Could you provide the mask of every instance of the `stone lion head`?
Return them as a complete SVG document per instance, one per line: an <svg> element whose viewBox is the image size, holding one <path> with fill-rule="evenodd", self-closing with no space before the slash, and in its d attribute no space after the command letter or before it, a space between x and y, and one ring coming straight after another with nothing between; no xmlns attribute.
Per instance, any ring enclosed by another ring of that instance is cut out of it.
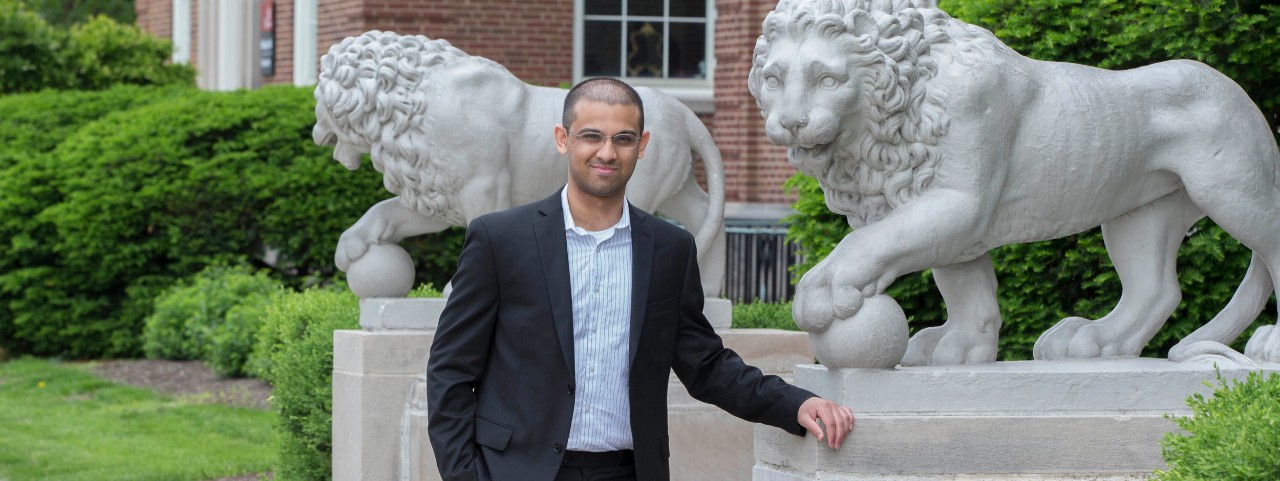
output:
<svg viewBox="0 0 1280 481"><path fill-rule="evenodd" d="M321 59L321 69L315 93L317 122L313 130L313 140L318 144L335 146L334 158L352 171L359 168L363 154L370 153L374 169L384 174L384 186L408 206L428 216L439 217L461 222L461 215L449 200L460 189L463 166L440 155L433 156L428 146L433 142L427 115L432 73L465 62L493 63L485 59L470 56L443 40L432 40L422 35L402 36L391 32L369 31L358 37L349 37L333 47ZM506 71L494 63L495 74Z"/></svg>
<svg viewBox="0 0 1280 481"><path fill-rule="evenodd" d="M788 160L800 170L820 180L829 209L847 216L854 227L878 220L929 186L939 155L935 146L948 129L939 89L928 82L937 72L929 48L950 40L948 32L952 20L930 0L782 0L763 22L763 34L757 41L747 84L764 116L766 133L773 144L789 147Z"/></svg>

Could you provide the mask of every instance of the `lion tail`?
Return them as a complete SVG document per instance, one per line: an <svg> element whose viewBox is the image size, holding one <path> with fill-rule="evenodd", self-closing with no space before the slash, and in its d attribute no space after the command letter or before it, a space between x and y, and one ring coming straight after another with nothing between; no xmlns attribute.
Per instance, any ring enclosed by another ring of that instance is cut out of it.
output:
<svg viewBox="0 0 1280 481"><path fill-rule="evenodd" d="M708 208L706 220L695 235L695 240L698 246L711 246L724 226L725 189L724 168L722 157L706 125L690 109L682 109L685 113L686 131L690 133L693 150L701 157L709 196ZM698 260L701 261L708 249L702 248L698 250Z"/></svg>
<svg viewBox="0 0 1280 481"><path fill-rule="evenodd" d="M1267 266L1260 255L1254 252L1249 267L1241 284L1237 289L1228 303L1211 321L1189 335L1170 351L1170 358L1175 360L1187 357L1187 348L1200 341L1211 341L1215 343L1229 344L1239 337L1247 327L1253 323L1265 307L1274 289L1270 273Z"/></svg>

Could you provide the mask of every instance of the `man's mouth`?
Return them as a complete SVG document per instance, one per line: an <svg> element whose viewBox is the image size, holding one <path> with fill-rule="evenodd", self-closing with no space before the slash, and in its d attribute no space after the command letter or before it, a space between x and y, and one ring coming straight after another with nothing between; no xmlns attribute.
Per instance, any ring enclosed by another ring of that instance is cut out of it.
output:
<svg viewBox="0 0 1280 481"><path fill-rule="evenodd" d="M619 170L617 167L597 164L595 164L590 166L596 174L605 176L613 174Z"/></svg>

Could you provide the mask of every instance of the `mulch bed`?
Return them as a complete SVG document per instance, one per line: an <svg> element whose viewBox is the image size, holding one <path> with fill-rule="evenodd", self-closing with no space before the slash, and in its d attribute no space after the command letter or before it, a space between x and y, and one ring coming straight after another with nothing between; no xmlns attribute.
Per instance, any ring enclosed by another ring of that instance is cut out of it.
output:
<svg viewBox="0 0 1280 481"><path fill-rule="evenodd" d="M93 370L98 375L121 383L150 389L188 401L225 404L260 409L270 409L271 386L261 380L245 378L237 379L221 379L199 361L135 360L111 360L94 362Z"/></svg>

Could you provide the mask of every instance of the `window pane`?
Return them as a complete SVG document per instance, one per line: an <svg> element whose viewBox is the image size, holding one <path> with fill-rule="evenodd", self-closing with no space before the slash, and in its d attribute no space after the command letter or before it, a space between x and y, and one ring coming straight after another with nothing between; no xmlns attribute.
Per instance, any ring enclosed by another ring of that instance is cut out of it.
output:
<svg viewBox="0 0 1280 481"><path fill-rule="evenodd" d="M627 77L663 77L663 35L661 23L643 22L628 22L627 69Z"/></svg>
<svg viewBox="0 0 1280 481"><path fill-rule="evenodd" d="M706 0L670 0L669 7L670 11L668 16L675 17L695 17L706 18Z"/></svg>
<svg viewBox="0 0 1280 481"><path fill-rule="evenodd" d="M621 76L620 42L621 22L611 21L586 21L584 28L584 42L583 72L585 76Z"/></svg>
<svg viewBox="0 0 1280 481"><path fill-rule="evenodd" d="M663 4L664 0L628 0L628 15L637 16L663 16ZM682 0L671 0L677 2Z"/></svg>
<svg viewBox="0 0 1280 481"><path fill-rule="evenodd" d="M705 60L706 48L706 25L699 23L670 23L670 31L669 78L706 78L706 64Z"/></svg>
<svg viewBox="0 0 1280 481"><path fill-rule="evenodd" d="M621 15L621 0L586 0L585 7L585 15Z"/></svg>

